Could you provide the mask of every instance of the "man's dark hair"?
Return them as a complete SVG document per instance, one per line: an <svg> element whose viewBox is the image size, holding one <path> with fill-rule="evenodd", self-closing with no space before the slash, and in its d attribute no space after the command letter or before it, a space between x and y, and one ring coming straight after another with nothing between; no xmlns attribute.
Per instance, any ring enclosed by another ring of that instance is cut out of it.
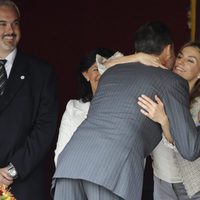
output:
<svg viewBox="0 0 200 200"><path fill-rule="evenodd" d="M154 54L159 55L162 51L166 45L171 44L173 43L170 30L169 29L164 23L157 21L153 22L150 22L142 26L136 31L134 47L135 47L135 52L142 52L150 54Z"/></svg>

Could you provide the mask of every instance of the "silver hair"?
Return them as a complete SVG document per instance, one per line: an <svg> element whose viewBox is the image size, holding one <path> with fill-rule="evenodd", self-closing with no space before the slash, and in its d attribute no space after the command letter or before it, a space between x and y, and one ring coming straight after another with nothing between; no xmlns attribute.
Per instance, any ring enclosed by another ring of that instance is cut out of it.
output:
<svg viewBox="0 0 200 200"><path fill-rule="evenodd" d="M0 7L3 6L11 7L15 9L19 17L20 17L20 12L18 7L13 1L9 0L0 0Z"/></svg>

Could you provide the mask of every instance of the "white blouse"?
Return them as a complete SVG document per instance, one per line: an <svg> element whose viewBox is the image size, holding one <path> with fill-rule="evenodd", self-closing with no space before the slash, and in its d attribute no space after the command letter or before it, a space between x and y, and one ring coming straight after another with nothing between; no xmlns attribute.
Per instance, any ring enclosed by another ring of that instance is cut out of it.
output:
<svg viewBox="0 0 200 200"><path fill-rule="evenodd" d="M90 104L90 102L83 103L81 100L70 100L67 104L66 109L62 117L61 124L59 130L59 132L57 144L55 151L55 156L54 161L56 166L57 164L58 155L61 153L65 146L69 141L79 125L86 119Z"/></svg>
<svg viewBox="0 0 200 200"><path fill-rule="evenodd" d="M186 160L182 158L175 147L176 146L170 147L171 146L166 144L166 139L163 138L161 141L152 153L153 163L154 175L163 180L169 183L178 183L183 182L186 188L187 193L190 197L200 190L200 158L192 162ZM196 124L198 124L199 120L198 119L198 115L200 111L200 98L197 98L195 103L193 104L191 109L190 109L193 119Z"/></svg>
<svg viewBox="0 0 200 200"><path fill-rule="evenodd" d="M57 162L58 156L62 151L71 138L73 134L81 123L86 119L90 104L90 102L83 103L81 100L70 100L67 105L64 113L62 117L61 124L59 130L58 140L56 145L54 161L56 166L57 166ZM119 52L116 52L115 54L108 59L105 58L97 54L96 57L96 61L98 69L100 74L103 74L107 69L103 64L105 61L115 59L115 58L123 56L123 54Z"/></svg>

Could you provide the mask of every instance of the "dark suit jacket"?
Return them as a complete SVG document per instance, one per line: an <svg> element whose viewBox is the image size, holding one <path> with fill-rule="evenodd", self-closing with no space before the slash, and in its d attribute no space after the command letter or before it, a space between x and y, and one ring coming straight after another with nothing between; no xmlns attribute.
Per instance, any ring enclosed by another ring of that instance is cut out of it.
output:
<svg viewBox="0 0 200 200"><path fill-rule="evenodd" d="M20 177L11 185L11 190L18 200L44 200L45 186L44 178L45 174L43 169L45 156L46 156L51 145L55 134L57 119L57 108L58 110L56 95L55 77L54 76L53 68L46 63L30 57L18 51L5 89L4 95L0 97L0 167L6 167L11 162L15 167Z"/></svg>
<svg viewBox="0 0 200 200"><path fill-rule="evenodd" d="M138 98L141 94L145 94L153 98L156 95L160 96L164 102L165 107L170 121L171 129L177 147L184 157L190 159L194 159L199 155L200 149L200 138L197 132L189 111L189 99L187 82L183 79L170 71L146 66L139 63L131 64L116 65L104 73L100 80L98 88L94 98L91 103L87 119L81 124L61 154L58 160L58 165L54 177L55 179L64 178L83 179L105 187L114 193L126 200L140 200L142 191L144 160L156 146L161 139L161 128L159 124L150 120L140 113L140 108L137 103Z"/></svg>

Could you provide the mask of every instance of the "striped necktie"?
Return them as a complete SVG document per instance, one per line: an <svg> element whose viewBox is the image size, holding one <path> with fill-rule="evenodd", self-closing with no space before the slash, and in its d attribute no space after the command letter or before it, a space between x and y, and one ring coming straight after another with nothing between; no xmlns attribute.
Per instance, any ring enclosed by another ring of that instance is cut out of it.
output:
<svg viewBox="0 0 200 200"><path fill-rule="evenodd" d="M7 76L5 68L5 63L8 61L6 60L0 60L0 95L3 95L5 87L6 82L7 80Z"/></svg>

